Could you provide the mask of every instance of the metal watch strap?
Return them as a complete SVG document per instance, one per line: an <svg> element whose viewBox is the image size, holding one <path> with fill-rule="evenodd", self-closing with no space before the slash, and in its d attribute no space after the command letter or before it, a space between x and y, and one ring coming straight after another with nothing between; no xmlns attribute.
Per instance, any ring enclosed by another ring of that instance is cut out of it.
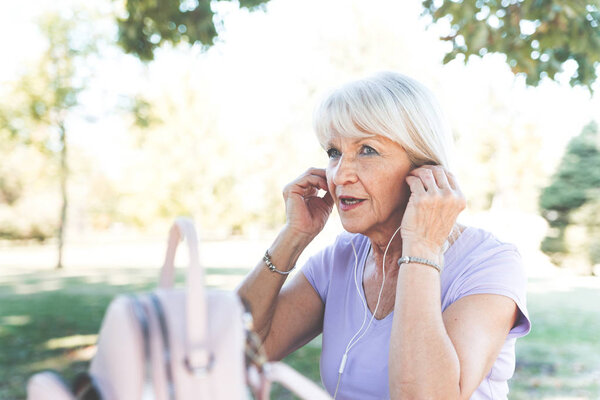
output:
<svg viewBox="0 0 600 400"><path fill-rule="evenodd" d="M440 274L442 271L442 267L433 261L418 257L406 256L402 256L404 257L399 258L397 263L400 268L401 264L408 263L417 263L429 266L436 269Z"/></svg>

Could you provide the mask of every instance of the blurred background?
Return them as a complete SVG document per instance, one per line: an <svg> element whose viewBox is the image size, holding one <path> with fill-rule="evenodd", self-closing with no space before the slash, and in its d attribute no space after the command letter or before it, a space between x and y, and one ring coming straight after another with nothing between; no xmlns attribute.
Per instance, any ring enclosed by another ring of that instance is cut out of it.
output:
<svg viewBox="0 0 600 400"><path fill-rule="evenodd" d="M0 3L0 387L1 399L23 399L26 379L33 373L51 367L70 379L90 361L104 309L115 294L154 288L170 222L178 215L193 216L200 232L202 257L210 286L232 290L261 256L285 220L281 191L284 185L311 166L324 167L327 159L311 128L312 111L324 94L342 83L383 70L395 70L421 80L437 95L455 136L453 168L468 199L468 209L461 215L462 223L483 227L520 248L529 279L529 307L534 326L532 333L517 343L517 371L511 383L511 399L599 399L600 395L600 105L598 78L600 59L600 5L599 1L439 0L411 1L389 0L213 0L34 0ZM320 345L319 337L286 360L317 382ZM332 240L342 230L334 214L323 232L305 253L304 258ZM272 398L292 398L278 387Z"/></svg>

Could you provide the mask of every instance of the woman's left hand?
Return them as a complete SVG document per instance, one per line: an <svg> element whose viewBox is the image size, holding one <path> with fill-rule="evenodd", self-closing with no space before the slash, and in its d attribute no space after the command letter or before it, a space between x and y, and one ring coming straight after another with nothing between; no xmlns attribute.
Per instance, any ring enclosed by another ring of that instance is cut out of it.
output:
<svg viewBox="0 0 600 400"><path fill-rule="evenodd" d="M424 253L441 255L443 245L450 233L460 212L466 207L466 201L453 174L439 166L426 165L415 169L406 177L406 181L410 188L411 194L401 224L401 233L404 249L419 249L420 254L406 254L413 256L426 256Z"/></svg>

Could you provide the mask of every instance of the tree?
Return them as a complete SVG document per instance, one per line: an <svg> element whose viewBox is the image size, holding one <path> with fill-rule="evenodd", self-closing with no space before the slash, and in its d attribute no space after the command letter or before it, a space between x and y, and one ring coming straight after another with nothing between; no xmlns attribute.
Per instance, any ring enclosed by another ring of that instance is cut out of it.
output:
<svg viewBox="0 0 600 400"><path fill-rule="evenodd" d="M550 184L542 192L540 198L540 207L542 214L551 227L549 234L542 243L542 250L551 256L555 262L565 264L574 259L579 263L585 263L589 266L600 263L600 197L600 134L596 123L591 123L582 130L581 134L571 140L567 147L565 154Z"/></svg>
<svg viewBox="0 0 600 400"><path fill-rule="evenodd" d="M175 45L181 42L192 44L199 43L206 46L211 46L218 35L211 6L212 1L208 0L189 1L185 0L126 0L125 5L126 11L125 16L117 19L119 30L118 44L128 53L132 53L142 60L147 61L153 60L155 50L166 42ZM269 0L239 0L240 7L253 9ZM221 1L232 1L230 0L217 0Z"/></svg>
<svg viewBox="0 0 600 400"><path fill-rule="evenodd" d="M600 3L596 0L569 2L561 2L554 0L447 0L441 1L423 0L424 14L431 16L434 22L446 21L450 23L450 32L441 39L452 43L452 49L444 56L444 64L463 54L465 63L470 56L482 56L488 53L501 53L506 55L508 64L515 74L524 74L528 85L537 86L543 77L555 78L557 73L561 72L564 63L570 60L577 64L577 69L570 77L570 85L584 85L590 89L597 76L596 69L600 63Z"/></svg>
<svg viewBox="0 0 600 400"><path fill-rule="evenodd" d="M525 74L527 84L536 86L545 76L554 79L569 59L577 64L577 70L570 76L570 84L591 87L597 76L595 70L600 63L600 10L598 0L590 0L579 2L560 2L556 0L423 0L423 13L431 17L434 23L449 21L451 31L441 39L452 43L453 48L444 56L444 63L448 63L459 55L463 55L466 62L470 56L482 56L488 53L501 53L506 55L506 61L515 74ZM218 34L214 20L214 13L209 0L190 1L186 0L126 0L126 12L124 17L118 18L119 30L119 43L123 49L145 61L152 60L156 49L165 43L177 44L181 42L211 46ZM270 0L239 0L239 6L254 9Z"/></svg>
<svg viewBox="0 0 600 400"><path fill-rule="evenodd" d="M269 182L279 171L273 168L276 158L291 157L278 150L292 146L257 146L252 136L238 137L224 129L215 93L211 92L212 78L205 71L211 69L205 64L191 67L182 67L181 74L172 74L160 85L148 86L131 104L133 125L130 129L137 146L136 162L126 170L120 183L120 192L126 194L119 200L119 212L116 219L127 224L147 228L157 222L167 223L176 215L192 215L209 235L216 236L244 233L253 228L280 224L283 218L280 187Z"/></svg>
<svg viewBox="0 0 600 400"><path fill-rule="evenodd" d="M56 166L60 190L61 203L59 213L57 233L58 241L58 253L57 268L62 268L63 251L69 201L67 188L70 172L68 162L67 118L79 104L78 95L85 87L85 77L79 68L85 57L94 50L95 39L86 31L81 14L75 13L72 17L51 13L43 15L38 24L40 31L47 42L46 49L30 71L23 74L17 81L11 95L12 103L9 110L3 110L0 130L4 132L8 140L38 149L50 163Z"/></svg>

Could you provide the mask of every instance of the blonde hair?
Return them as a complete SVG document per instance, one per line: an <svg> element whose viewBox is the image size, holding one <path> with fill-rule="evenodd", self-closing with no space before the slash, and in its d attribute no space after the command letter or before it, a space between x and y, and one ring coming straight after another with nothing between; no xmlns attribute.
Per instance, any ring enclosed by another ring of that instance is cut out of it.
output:
<svg viewBox="0 0 600 400"><path fill-rule="evenodd" d="M414 166L418 167L427 164L435 164L449 168L449 159L448 152L452 142L452 138L438 103L431 91L414 79L394 72L383 72L371 77L351 82L335 90L316 108L313 119L314 127L321 146L325 149L333 134L356 138L380 135L399 143L405 150Z"/></svg>

